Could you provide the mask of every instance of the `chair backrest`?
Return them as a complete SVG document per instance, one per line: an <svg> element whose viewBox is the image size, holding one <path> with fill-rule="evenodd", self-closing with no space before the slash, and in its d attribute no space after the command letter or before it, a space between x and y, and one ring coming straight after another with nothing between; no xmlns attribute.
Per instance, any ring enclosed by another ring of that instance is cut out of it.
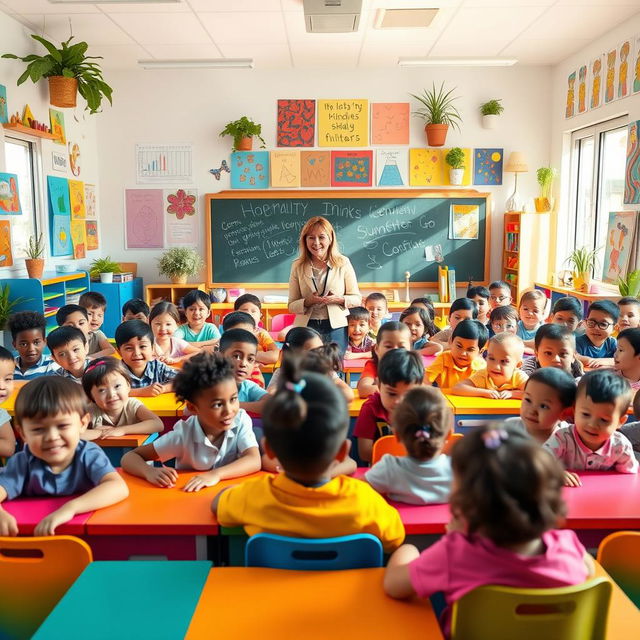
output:
<svg viewBox="0 0 640 640"><path fill-rule="evenodd" d="M381 541L371 534L358 534L334 538L314 539L291 538L272 534L260 533L249 538L245 551L245 566L301 570L335 570L382 567L383 556Z"/></svg>
<svg viewBox="0 0 640 640"><path fill-rule="evenodd" d="M405 446L397 439L395 435L388 435L380 438L374 442L373 446L371 463L372 465L379 461L383 455L388 454L396 456L406 456L407 452ZM452 447L464 435L460 433L451 433L447 439L443 449L443 453L450 454Z"/></svg>
<svg viewBox="0 0 640 640"><path fill-rule="evenodd" d="M621 531L611 534L602 540L598 549L597 560L637 607L640 608L640 532Z"/></svg>
<svg viewBox="0 0 640 640"><path fill-rule="evenodd" d="M457 442L463 438L463 433L450 433L446 441L443 449L443 453L450 455L452 449L456 442Z"/></svg>
<svg viewBox="0 0 640 640"><path fill-rule="evenodd" d="M0 605L1 637L13 640L29 639L84 569L92 560L91 548L82 540L71 536L52 536L50 537L0 537Z"/></svg>
<svg viewBox="0 0 640 640"><path fill-rule="evenodd" d="M566 639L571 640L604 640L612 585L606 578L595 578L579 585L549 589L524 589L491 585L478 588L466 594L453 605L451 625L451 640L514 640Z"/></svg>
<svg viewBox="0 0 640 640"><path fill-rule="evenodd" d="M271 326L270 331L276 333L293 324L295 320L295 314L276 314L271 319Z"/></svg>

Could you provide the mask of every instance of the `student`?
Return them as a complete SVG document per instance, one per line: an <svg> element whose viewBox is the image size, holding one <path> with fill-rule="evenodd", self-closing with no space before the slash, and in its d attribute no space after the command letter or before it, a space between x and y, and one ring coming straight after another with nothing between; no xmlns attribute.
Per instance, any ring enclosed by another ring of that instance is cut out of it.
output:
<svg viewBox="0 0 640 640"><path fill-rule="evenodd" d="M478 309L477 319L484 325L488 325L489 321L489 314L491 310L490 299L490 293L489 289L483 286L469 286L466 293L466 297L476 302Z"/></svg>
<svg viewBox="0 0 640 640"><path fill-rule="evenodd" d="M97 334L92 335L90 330L89 317L87 310L83 306L72 304L62 306L56 313L56 321L60 327L65 326L74 327L82 331L86 338L87 344L87 354L93 358L112 354L116 352L100 330L101 337Z"/></svg>
<svg viewBox="0 0 640 640"><path fill-rule="evenodd" d="M316 349L323 346L323 342L319 333L315 329L305 326L300 327L292 327L286 336L281 353L283 359L286 352L297 353ZM275 369L268 384L267 391L272 394L277 390L282 374L281 367Z"/></svg>
<svg viewBox="0 0 640 640"><path fill-rule="evenodd" d="M577 357L587 368L610 367L614 365L613 359L617 346L616 339L612 337L618 318L619 311L617 305L608 300L593 302L589 307L585 324L585 334L576 337L576 349L578 353Z"/></svg>
<svg viewBox="0 0 640 640"><path fill-rule="evenodd" d="M11 457L4 472L0 474L0 501L11 500L19 496L63 496L80 494L45 517L37 524L33 536L54 535L58 526L71 520L76 514L90 512L116 503L127 498L128 490L125 482L112 466L103 450L95 444L82 440L81 436L89 421L86 398L82 389L67 379L55 375L31 380L19 391L15 405L15 421L17 430L25 445L24 449ZM0 535L18 535L16 519L0 507Z"/></svg>
<svg viewBox="0 0 640 640"><path fill-rule="evenodd" d="M634 297L628 296L620 299L617 303L619 310L619 315L617 325L618 332L631 328L640 328L640 300Z"/></svg>
<svg viewBox="0 0 640 640"><path fill-rule="evenodd" d="M522 398L522 392L528 377L519 368L522 364L524 349L524 343L518 336L505 332L494 336L489 340L486 361L486 368L477 371L456 384L450 393L457 395L480 397L495 399Z"/></svg>
<svg viewBox="0 0 640 640"><path fill-rule="evenodd" d="M630 423L628 422L621 426L620 431L623 435L627 437L632 444L635 457L640 463L640 421L635 421ZM636 419L640 418L640 393L636 393L633 402L633 412Z"/></svg>
<svg viewBox="0 0 640 640"><path fill-rule="evenodd" d="M408 326L411 333L412 349L420 351L424 355L434 355L442 351L443 347L439 342L431 342L429 338L428 325L433 323L425 309L411 306L403 311L400 316L400 321Z"/></svg>
<svg viewBox="0 0 640 640"><path fill-rule="evenodd" d="M614 355L614 369L622 376L627 379L634 394L640 389L640 328L632 328L623 330L618 336L616 351Z"/></svg>
<svg viewBox="0 0 640 640"><path fill-rule="evenodd" d="M525 374L530 375L539 368L548 367L556 367L564 370L575 378L580 378L584 373L582 365L576 356L575 335L568 327L558 324L545 324L539 328L534 339L534 346L535 358L527 358L521 368Z"/></svg>
<svg viewBox="0 0 640 640"><path fill-rule="evenodd" d="M13 346L19 354L15 359L15 365L14 380L29 380L37 377L54 374L59 368L58 364L43 354L46 343L45 335L46 331L46 321L43 313L28 311L22 311L9 315L8 328L11 333Z"/></svg>
<svg viewBox="0 0 640 640"><path fill-rule="evenodd" d="M567 512L562 497L562 470L559 464L529 437L509 428L490 425L476 428L455 445L452 452L454 487L450 500L453 519L445 535L421 553L412 545L404 545L393 554L385 570L384 591L392 597L402 599L417 595L424 598L443 590L447 606L443 618L446 638L450 631L450 607L465 594L483 585L501 585L526 588L549 588L580 584L594 573L594 563L572 530L554 528Z"/></svg>
<svg viewBox="0 0 640 640"><path fill-rule="evenodd" d="M564 326L573 332L577 331L583 319L583 307L581 302L576 298L572 296L565 296L560 298L554 303L550 320L551 323Z"/></svg>
<svg viewBox="0 0 640 640"><path fill-rule="evenodd" d="M404 528L397 510L392 507L366 483L344 475L331 478L333 466L346 459L349 449L347 434L349 419L346 403L337 389L325 376L300 370L295 358L286 357L283 361L283 383L266 404L263 416L265 452L271 457L278 460L284 471L277 475L266 474L222 491L213 501L212 508L220 525L230 527L242 526L249 536L264 532L294 537L323 538L362 533L369 533L379 538L386 553L401 545L404 538Z"/></svg>
<svg viewBox="0 0 640 640"><path fill-rule="evenodd" d="M150 311L149 307L146 302L138 298L134 298L124 303L122 310L122 318L123 322L134 319L140 320L144 322L148 322Z"/></svg>
<svg viewBox="0 0 640 640"><path fill-rule="evenodd" d="M525 346L525 353L530 354L534 354L534 338L538 329L544 322L547 299L542 291L536 289L524 292L521 297L518 308L519 320L516 333L524 342Z"/></svg>
<svg viewBox="0 0 640 640"><path fill-rule="evenodd" d="M345 360L352 359L365 359L371 357L374 343L373 339L369 336L369 312L363 307L354 307L349 309L349 314L347 318L348 326L347 325L348 343L344 358Z"/></svg>
<svg viewBox="0 0 640 640"><path fill-rule="evenodd" d="M627 409L631 400L631 391L627 381L612 371L604 370L591 371L584 375L578 384L575 411L575 424L555 432L544 445L552 453L563 463L566 469L564 478L565 486L577 487L581 485L579 477L574 471L584 470L595 471L612 469L621 473L638 473L638 463L634 456L632 446L628 439L618 431L627 420Z"/></svg>
<svg viewBox="0 0 640 640"><path fill-rule="evenodd" d="M475 320L478 315L478 309L476 303L472 300L466 297L457 299L451 304L449 315L449 326L445 329L440 331L431 337L431 342L438 342L443 345L443 349L447 350L453 331L460 322L464 320Z"/></svg>
<svg viewBox="0 0 640 640"><path fill-rule="evenodd" d="M214 347L218 342L220 337L220 333L218 329L213 323L206 322L211 312L211 301L209 296L206 292L196 289L188 292L184 297L182 302L187 322L176 329L175 337L183 339L199 348L210 347Z"/></svg>
<svg viewBox="0 0 640 640"><path fill-rule="evenodd" d="M436 317L434 305L430 299L426 297L419 297L412 300L410 306L413 307L420 307L426 310L431 321L427 327L427 333L430 338L436 334L439 330L435 323L435 317Z"/></svg>
<svg viewBox="0 0 640 640"><path fill-rule="evenodd" d="M517 331L517 325L519 318L516 308L509 305L501 305L492 309L489 315L489 327L494 336L495 335L505 332L515 335Z"/></svg>
<svg viewBox="0 0 640 640"><path fill-rule="evenodd" d="M377 337L378 332L388 314L388 305L386 297L382 293L374 292L366 296L364 305L369 314L369 326L371 338L375 340Z"/></svg>
<svg viewBox="0 0 640 640"><path fill-rule="evenodd" d="M260 415L268 395L265 390L249 378L255 366L258 343L257 337L253 333L243 329L234 328L224 332L220 340L220 353L225 357L230 360L233 366L235 379L238 386L238 400L241 408L248 412Z"/></svg>
<svg viewBox="0 0 640 640"><path fill-rule="evenodd" d="M104 333L100 329L104 320L104 315L107 305L106 299L102 294L93 291L89 291L82 294L79 299L79 305L87 310L89 324L88 345L89 355L93 358L113 355L115 350Z"/></svg>
<svg viewBox="0 0 640 640"><path fill-rule="evenodd" d="M393 349L384 354L379 363L378 371L379 391L371 395L362 406L356 421L353 435L357 438L359 458L365 462L370 462L374 442L381 437L393 434L389 425L390 415L409 389L421 384L424 376L424 366L420 355L416 352L403 349Z"/></svg>
<svg viewBox="0 0 640 640"><path fill-rule="evenodd" d="M512 297L510 285L503 281L499 280L492 282L489 286L489 294L490 292L489 300L492 310L498 306L510 306L512 303Z"/></svg>
<svg viewBox="0 0 640 640"><path fill-rule="evenodd" d="M153 333L149 324L139 320L130 320L118 325L115 334L115 338L117 350L129 372L132 388L130 392L130 396L152 397L172 391L172 379L176 376L177 371L156 359L153 354Z"/></svg>
<svg viewBox="0 0 640 640"><path fill-rule="evenodd" d="M5 348L0 346L0 404L4 403L12 394L14 389L14 379L15 363L11 352ZM16 441L11 424L11 418L6 409L0 407L0 457L8 457L14 454Z"/></svg>
<svg viewBox="0 0 640 640"><path fill-rule="evenodd" d="M390 350L402 348L407 350L411 350L411 334L409 328L404 323L392 321L384 323L379 329L374 347L372 353L372 359L366 362L359 380L357 384L357 389L360 398L367 398L378 391L377 379L378 375L377 371L379 360Z"/></svg>
<svg viewBox="0 0 640 640"><path fill-rule="evenodd" d="M153 351L156 358L168 365L175 365L183 362L191 356L199 352L198 348L175 336L180 319L178 310L174 304L166 301L161 301L154 306L149 315L148 322L151 327L154 336Z"/></svg>
<svg viewBox="0 0 640 640"><path fill-rule="evenodd" d="M54 360L61 367L54 373L70 379L78 384L81 384L83 374L90 361L88 357L87 340L85 333L76 327L70 326L61 326L51 332L47 337L47 345Z"/></svg>
<svg viewBox="0 0 640 640"><path fill-rule="evenodd" d="M448 349L438 354L434 362L428 366L425 372L425 381L444 390L449 390L456 386L460 381L468 377L473 373L486 367L486 363L480 354L489 337L486 327L476 320L462 320L457 323L452 334ZM469 300L470 304L476 304Z"/></svg>
<svg viewBox="0 0 640 640"><path fill-rule="evenodd" d="M187 469L205 472L191 478L184 486L184 491L193 492L212 486L225 479L240 477L260 470L260 454L248 414L239 407L237 385L231 363L220 354L201 352L186 362L174 381L176 395L180 401L184 401L192 415L175 423L173 430L163 435L152 443L138 447L123 456L122 467L127 472L145 479L150 483L163 488L174 487L179 476L176 469ZM150 466L147 461L163 461L175 459L175 468Z"/></svg>
<svg viewBox="0 0 640 640"><path fill-rule="evenodd" d="M304 368L328 375L334 383L340 389L348 404L355 399L354 390L339 376L342 371L343 360L340 356L340 352L338 344L333 342L323 344L323 345L313 350L304 352L303 359ZM322 365L318 368L309 367L309 362L314 362L313 356L320 355L329 365L329 371L325 371Z"/></svg>
<svg viewBox="0 0 640 640"><path fill-rule="evenodd" d="M222 331L225 332L234 329L243 329L255 335L257 327L255 320L250 314L242 311L234 311L229 313L224 317L222 325ZM264 389L265 383L264 378L260 369L258 362L256 361L249 379Z"/></svg>
<svg viewBox="0 0 640 640"><path fill-rule="evenodd" d="M547 367L535 370L526 382L520 409L520 416L506 419L505 424L528 434L542 445L560 428L570 426L566 421L573 412L576 393L576 380L564 370L560 368Z"/></svg>
<svg viewBox="0 0 640 640"><path fill-rule="evenodd" d="M129 434L149 434L161 432L163 428L162 420L158 417L138 399L129 397L131 386L129 372L121 360L108 357L91 361L82 378L82 386L90 402L91 426L83 433L83 439L89 440L123 436Z"/></svg>
<svg viewBox="0 0 640 640"><path fill-rule="evenodd" d="M273 364L277 362L279 355L279 349L269 332L259 326L261 319L261 302L259 298L253 294L247 293L238 297L234 303L234 310L246 312L253 317L256 326L255 333L258 340L258 349L256 361L260 364Z"/></svg>
<svg viewBox="0 0 640 640"><path fill-rule="evenodd" d="M395 456L386 454L364 474L365 479L372 487L392 500L412 504L447 503L449 495L452 477L450 457L442 453L444 446L453 424L453 418L443 394L433 387L420 386L409 391L395 409L392 420L394 432L407 451L407 456Z"/></svg>

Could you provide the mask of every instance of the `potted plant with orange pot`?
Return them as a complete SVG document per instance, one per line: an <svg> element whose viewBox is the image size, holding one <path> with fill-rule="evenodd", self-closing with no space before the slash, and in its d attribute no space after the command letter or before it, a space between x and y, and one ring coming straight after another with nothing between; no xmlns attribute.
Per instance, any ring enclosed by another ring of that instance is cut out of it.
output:
<svg viewBox="0 0 640 640"><path fill-rule="evenodd" d="M259 138L261 144L261 148L265 148L265 142L261 135L261 125L256 123L244 116L238 120L234 121L228 123L220 134L221 137L229 135L233 137L233 146L232 151L248 151L252 150L253 137Z"/></svg>
<svg viewBox="0 0 640 640"><path fill-rule="evenodd" d="M424 90L421 95L410 94L424 106L412 113L424 119L428 146L433 147L444 146L449 126L460 130L461 117L454 103L458 98L452 95L455 88L445 92L444 82L438 90L433 83L431 90Z"/></svg>

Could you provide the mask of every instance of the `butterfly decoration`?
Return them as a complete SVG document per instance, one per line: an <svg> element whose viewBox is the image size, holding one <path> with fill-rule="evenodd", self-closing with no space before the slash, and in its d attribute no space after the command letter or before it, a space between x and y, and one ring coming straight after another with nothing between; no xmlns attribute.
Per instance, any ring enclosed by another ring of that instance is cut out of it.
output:
<svg viewBox="0 0 640 640"><path fill-rule="evenodd" d="M226 161L227 160L222 160L221 165L219 169L211 169L209 173L213 174L216 179L216 180L220 180L221 172L224 171L228 173L230 173L230 169Z"/></svg>

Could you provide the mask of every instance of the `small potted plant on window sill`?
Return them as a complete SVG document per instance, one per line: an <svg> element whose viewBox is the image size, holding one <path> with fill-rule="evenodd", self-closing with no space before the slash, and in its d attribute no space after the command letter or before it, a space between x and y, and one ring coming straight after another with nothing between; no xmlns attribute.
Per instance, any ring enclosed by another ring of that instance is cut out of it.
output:
<svg viewBox="0 0 640 640"><path fill-rule="evenodd" d="M261 143L261 148L265 148L265 142L261 135L261 125L256 123L244 116L238 120L234 121L228 123L220 134L221 137L229 135L233 137L233 144L232 151L247 151L252 150L253 138L259 139Z"/></svg>
<svg viewBox="0 0 640 640"><path fill-rule="evenodd" d="M103 283L109 283L113 282L113 277L114 273L121 273L121 268L119 263L111 260L110 256L93 260L90 266L90 275L93 280L98 280Z"/></svg>
<svg viewBox="0 0 640 640"><path fill-rule="evenodd" d="M592 272L596 266L597 256L599 249L591 249L583 247L578 249L574 249L565 261L573 268L574 279L573 277L574 290L588 293L592 277Z"/></svg>
<svg viewBox="0 0 640 640"><path fill-rule="evenodd" d="M450 126L459 131L460 127L461 117L453 102L458 98L451 95L455 89L445 91L443 82L438 91L433 83L431 90L424 90L422 95L410 94L424 106L413 112L424 119L428 145L434 147L444 146L446 139L447 133Z"/></svg>
<svg viewBox="0 0 640 640"><path fill-rule="evenodd" d="M185 284L188 277L197 274L204 264L200 254L193 249L188 247L174 247L163 253L158 260L159 274L168 276L174 284Z"/></svg>
<svg viewBox="0 0 640 640"><path fill-rule="evenodd" d="M28 238L28 244L25 248L26 257L25 260L25 264L28 275L29 278L40 279L43 274L45 261L43 257L45 247L42 232L38 236L32 235Z"/></svg>
<svg viewBox="0 0 640 640"><path fill-rule="evenodd" d="M621 297L632 297L637 298L640 294L640 270L634 270L626 275L624 278L620 277L618 279L618 286Z"/></svg>
<svg viewBox="0 0 640 640"><path fill-rule="evenodd" d="M554 180L557 174L557 169L550 167L542 167L537 170L537 180L541 190L540 193L540 197L534 198L534 201L536 212L543 213L551 211L553 207L552 188Z"/></svg>
<svg viewBox="0 0 640 640"><path fill-rule="evenodd" d="M497 125L498 119L504 110L504 108L501 104L501 99L492 99L480 105L480 111L482 115L482 126L486 129L495 129Z"/></svg>
<svg viewBox="0 0 640 640"><path fill-rule="evenodd" d="M465 158L463 150L458 147L454 147L446 154L445 159L450 168L449 177L451 185L462 185L465 167L464 162Z"/></svg>

